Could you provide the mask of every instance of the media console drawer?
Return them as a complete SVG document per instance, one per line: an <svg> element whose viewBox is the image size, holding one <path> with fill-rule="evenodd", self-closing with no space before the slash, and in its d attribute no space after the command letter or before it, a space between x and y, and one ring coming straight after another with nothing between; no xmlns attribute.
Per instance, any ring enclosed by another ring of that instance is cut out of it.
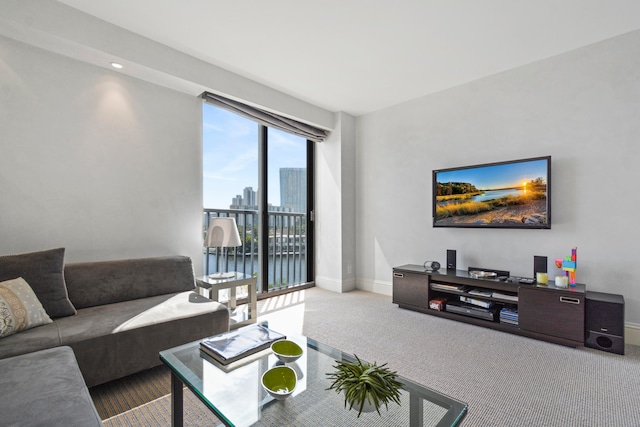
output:
<svg viewBox="0 0 640 427"><path fill-rule="evenodd" d="M579 342L584 342L584 323L585 297L584 284L572 291L554 288L532 287L523 286L519 287L519 327L524 330L557 337Z"/></svg>
<svg viewBox="0 0 640 427"><path fill-rule="evenodd" d="M422 308L428 308L428 283L427 276L423 274L394 269L393 272L393 291L392 302L396 304L416 306Z"/></svg>

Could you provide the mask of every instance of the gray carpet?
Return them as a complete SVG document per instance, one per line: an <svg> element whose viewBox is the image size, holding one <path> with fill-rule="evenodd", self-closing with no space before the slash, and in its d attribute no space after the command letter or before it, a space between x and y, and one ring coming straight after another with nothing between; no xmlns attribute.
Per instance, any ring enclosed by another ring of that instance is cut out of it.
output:
<svg viewBox="0 0 640 427"><path fill-rule="evenodd" d="M310 337L370 361L387 364L401 375L467 403L470 407L462 426L640 426L640 347L626 345L626 355L622 356L586 348L574 349L401 309L391 303L391 297L360 291L339 294L314 288L259 303L260 319L271 319L273 328L281 327L283 319ZM144 393L136 376L92 390L98 409L107 408L112 412L105 424L111 426L146 426L169 425L168 372L160 368L161 375L153 371L143 374L157 382L158 375L166 376ZM212 415L189 391L185 391L185 425L212 425ZM293 325L301 320L304 325Z"/></svg>
<svg viewBox="0 0 640 427"><path fill-rule="evenodd" d="M463 426L640 426L640 347L627 345L623 356L586 348L574 349L402 309L392 304L390 297L360 291L338 294L315 288L305 292L304 334L370 361L386 362L401 375L465 402L470 406Z"/></svg>
<svg viewBox="0 0 640 427"><path fill-rule="evenodd" d="M105 427L144 427L171 426L171 381L169 368L163 364L154 368L111 382L93 387L90 390L94 403ZM217 418L186 388L184 394L184 427L191 427L221 425Z"/></svg>

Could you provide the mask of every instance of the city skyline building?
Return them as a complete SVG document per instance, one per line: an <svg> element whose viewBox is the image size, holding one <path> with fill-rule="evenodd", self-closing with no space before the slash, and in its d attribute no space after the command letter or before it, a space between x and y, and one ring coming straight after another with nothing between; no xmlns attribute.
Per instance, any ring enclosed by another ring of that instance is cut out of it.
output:
<svg viewBox="0 0 640 427"><path fill-rule="evenodd" d="M279 172L280 180L280 194L281 198L279 206L268 205L267 210L279 212L287 212L306 213L306 168L280 168ZM242 195L238 194L232 198L230 209L243 209L258 210L259 191L253 190L253 187L244 187Z"/></svg>
<svg viewBox="0 0 640 427"><path fill-rule="evenodd" d="M293 212L304 213L306 212L306 193L307 187L306 172L306 168L280 168L280 190L281 206L285 208L291 208Z"/></svg>
<svg viewBox="0 0 640 427"><path fill-rule="evenodd" d="M257 210L258 208L257 204L258 196L258 192L253 190L253 187L245 187L243 191L243 195L236 195L232 200L230 207L230 209L246 209Z"/></svg>
<svg viewBox="0 0 640 427"><path fill-rule="evenodd" d="M245 187L244 191L243 192L243 201L245 205L250 206L257 206L257 199L258 199L257 195L257 191L254 191L252 187Z"/></svg>

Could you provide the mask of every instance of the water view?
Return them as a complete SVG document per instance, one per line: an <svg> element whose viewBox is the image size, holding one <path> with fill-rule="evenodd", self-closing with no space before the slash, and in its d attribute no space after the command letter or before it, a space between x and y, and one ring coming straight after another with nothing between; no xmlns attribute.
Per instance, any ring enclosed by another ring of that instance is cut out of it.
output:
<svg viewBox="0 0 640 427"><path fill-rule="evenodd" d="M306 265L307 261L305 255L285 255L269 255L268 260L269 269L267 281L269 285L269 289L297 284L306 283ZM259 276L258 258L257 255L244 257L230 255L227 260L228 268L220 266L221 271L235 271L250 275ZM217 271L216 266L217 256L214 252L209 255L209 274ZM207 264L207 257L203 253L203 265L206 270Z"/></svg>

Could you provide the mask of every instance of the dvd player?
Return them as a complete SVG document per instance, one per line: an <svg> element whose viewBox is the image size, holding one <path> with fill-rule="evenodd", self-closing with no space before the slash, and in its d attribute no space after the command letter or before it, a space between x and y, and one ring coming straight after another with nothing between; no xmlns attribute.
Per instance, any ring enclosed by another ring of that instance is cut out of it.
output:
<svg viewBox="0 0 640 427"><path fill-rule="evenodd" d="M499 309L495 307L489 308L485 308L473 306L462 304L455 302L447 302L446 307L446 311L453 313L460 314L485 320L495 321L499 313Z"/></svg>

